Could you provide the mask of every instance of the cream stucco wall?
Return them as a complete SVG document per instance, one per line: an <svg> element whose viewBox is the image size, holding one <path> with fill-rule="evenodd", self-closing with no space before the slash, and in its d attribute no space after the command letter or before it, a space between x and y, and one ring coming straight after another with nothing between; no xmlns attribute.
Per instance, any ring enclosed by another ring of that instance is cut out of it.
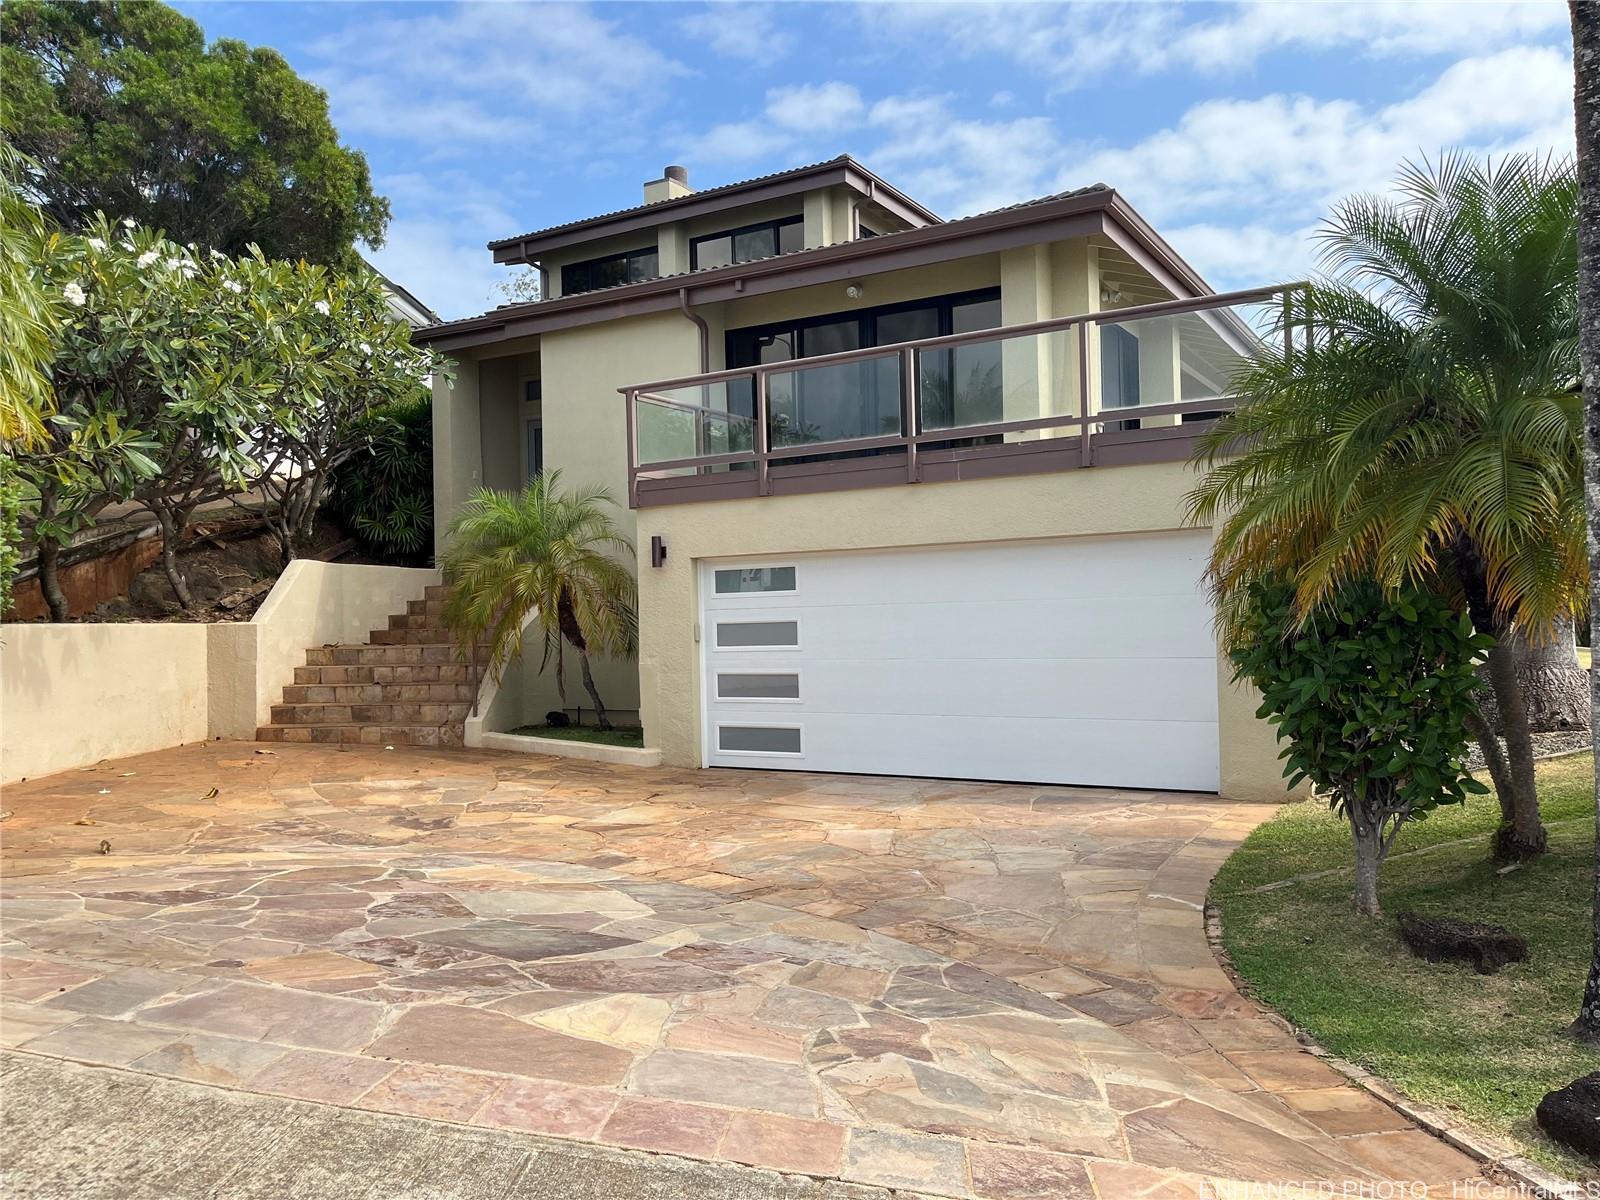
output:
<svg viewBox="0 0 1600 1200"><path fill-rule="evenodd" d="M641 707L647 745L660 748L669 765L699 766L701 758L699 647L694 633L699 614L698 559L923 546L1182 529L1180 500L1193 480L1182 464L1154 464L1015 477L677 505L639 511L639 536L662 535L670 549L666 566L640 572L641 658ZM1219 659L1218 678L1222 793L1241 799L1279 799L1285 792L1270 729L1254 718L1255 700L1244 690L1233 687Z"/></svg>
<svg viewBox="0 0 1600 1200"><path fill-rule="evenodd" d="M118 757L207 738L206 626L194 624L6 624L0 627L0 781L9 783Z"/></svg>
<svg viewBox="0 0 1600 1200"><path fill-rule="evenodd" d="M440 577L434 570L292 561L252 620L234 623L14 624L0 625L0 781L10 782L210 737L252 739L310 648L331 643L359 643Z"/></svg>

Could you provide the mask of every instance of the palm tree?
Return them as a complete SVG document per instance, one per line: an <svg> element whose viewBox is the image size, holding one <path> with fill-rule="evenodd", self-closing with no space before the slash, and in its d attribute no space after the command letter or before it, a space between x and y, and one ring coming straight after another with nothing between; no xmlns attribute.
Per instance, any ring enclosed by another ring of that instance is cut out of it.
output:
<svg viewBox="0 0 1600 1200"><path fill-rule="evenodd" d="M444 617L463 645L488 644L489 667L497 676L521 651L525 628L537 628L542 640L541 672L554 660L558 692L566 702L562 642L572 646L579 658L584 686L596 708L600 729L612 728L591 673L590 653L631 658L637 649L636 583L630 571L612 555L633 550L604 508L615 503L604 487L587 487L563 494L559 488L559 470L538 474L520 494L481 489L470 496L451 526L442 570L451 590Z"/></svg>
<svg viewBox="0 0 1600 1200"><path fill-rule="evenodd" d="M1581 352L1586 420L1586 457L1591 613L1600 612L1600 7L1587 3L1571 3L1570 10L1575 66L1575 121L1578 152L1579 200L1579 287L1581 318ZM1597 839L1593 904L1593 951L1578 1015L1570 1030L1577 1037L1600 1046L1600 843ZM1600 701L1600 669L1591 666L1591 695ZM1600 779L1596 781L1597 808L1600 812Z"/></svg>
<svg viewBox="0 0 1600 1200"><path fill-rule="evenodd" d="M1577 347L1575 170L1570 162L1517 155L1483 165L1449 154L1437 165L1404 166L1393 198L1364 196L1340 203L1320 230L1326 278L1309 286L1292 319L1299 346L1285 349L1279 337L1257 350L1234 381L1240 405L1203 439L1195 459L1206 472L1188 500L1190 518L1200 523L1220 522L1209 567L1225 640L1249 581L1279 570L1295 580L1301 610L1309 612L1346 582L1370 575L1392 589L1408 581L1440 590L1465 607L1478 630L1496 637L1486 670L1504 727L1505 750L1481 716L1473 723L1503 809L1495 854L1515 859L1536 856L1546 844L1535 789L1528 707L1518 684L1517 635L1537 643L1585 607L1587 585Z"/></svg>

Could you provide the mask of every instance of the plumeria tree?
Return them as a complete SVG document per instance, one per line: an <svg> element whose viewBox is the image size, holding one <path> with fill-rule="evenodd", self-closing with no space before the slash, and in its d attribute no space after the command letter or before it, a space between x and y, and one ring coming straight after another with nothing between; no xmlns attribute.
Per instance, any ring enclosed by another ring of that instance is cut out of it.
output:
<svg viewBox="0 0 1600 1200"><path fill-rule="evenodd" d="M40 496L34 531L40 547L41 584L54 617L65 619L65 603L54 577L60 546L109 502L131 500L151 512L163 532L166 573L181 604L189 605L188 588L178 565L177 547L199 505L255 487L269 499L266 516L288 562L309 532L336 466L362 443L361 417L370 407L415 394L418 383L442 368L435 354L409 345L408 329L390 315L379 279L368 270L344 275L322 266L268 260L256 250L238 260L176 244L154 230L97 217L84 236L55 238L46 270L65 313L51 370L55 414L47 424L47 443L20 456L27 477Z"/></svg>

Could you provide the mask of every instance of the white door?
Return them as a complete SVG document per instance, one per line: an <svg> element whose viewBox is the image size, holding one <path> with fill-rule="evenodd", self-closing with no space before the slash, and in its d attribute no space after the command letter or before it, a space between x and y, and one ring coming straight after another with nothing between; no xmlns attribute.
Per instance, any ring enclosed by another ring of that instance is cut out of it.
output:
<svg viewBox="0 0 1600 1200"><path fill-rule="evenodd" d="M707 765L1212 791L1218 788L1217 665L1210 610L1200 582L1210 539L1205 531L705 562L701 566L705 761Z"/></svg>

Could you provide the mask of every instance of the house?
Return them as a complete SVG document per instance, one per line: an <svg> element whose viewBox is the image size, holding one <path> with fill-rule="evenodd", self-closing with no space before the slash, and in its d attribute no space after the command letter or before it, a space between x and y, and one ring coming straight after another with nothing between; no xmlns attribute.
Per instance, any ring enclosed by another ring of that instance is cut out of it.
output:
<svg viewBox="0 0 1600 1200"><path fill-rule="evenodd" d="M644 185L643 204L491 242L495 261L538 269L543 299L421 329L414 335L454 360L454 381L435 381L435 492L439 530L474 487L518 488L537 470L559 466L567 483L607 485L638 550L641 654L637 663L607 662L595 673L609 708L637 715L666 763L1215 791L1250 799L1284 794L1272 736L1218 658L1201 577L1211 532L1184 524L1192 438L1225 405L1229 371L1288 293L1280 287L1219 297L1115 190L1100 184L946 222L848 156L696 192L679 166ZM553 681L526 663L510 670L485 720L491 729L538 721L556 702Z"/></svg>

